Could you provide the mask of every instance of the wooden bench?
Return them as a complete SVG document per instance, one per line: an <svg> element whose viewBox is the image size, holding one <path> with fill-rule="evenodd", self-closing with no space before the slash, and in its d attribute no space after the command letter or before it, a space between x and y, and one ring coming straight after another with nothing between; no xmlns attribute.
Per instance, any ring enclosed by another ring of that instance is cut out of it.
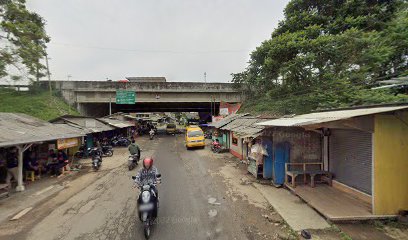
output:
<svg viewBox="0 0 408 240"><path fill-rule="evenodd" d="M307 182L307 175L311 176L310 177L310 183L311 187L315 187L316 180L316 176L320 176L320 181L318 182L325 182L329 184L331 187L332 183L332 175L330 172L323 170L323 163L319 162L313 162L311 163L285 163L285 182L288 186L290 184L294 189L296 186L296 177L300 175L303 175L303 182L306 186ZM316 169L308 169L308 166L316 166L317 164L318 168ZM292 171L291 167L297 167L297 169ZM291 178L291 182L289 182L289 177Z"/></svg>
<svg viewBox="0 0 408 240"><path fill-rule="evenodd" d="M303 175L303 180L305 185L306 184L305 165L305 163L285 163L285 183L287 184L291 184L293 188L297 187L296 186L296 177L300 175ZM297 167L296 171L292 169L292 167ZM289 181L289 177L291 177L291 183Z"/></svg>
<svg viewBox="0 0 408 240"><path fill-rule="evenodd" d="M328 183L329 186L332 186L332 175L330 172L322 170L314 170L310 171L306 171L305 174L310 175L310 179L311 179L310 183L311 187L315 187L315 183L317 182L315 178L316 176L320 176L320 181L318 182L322 183L324 182Z"/></svg>

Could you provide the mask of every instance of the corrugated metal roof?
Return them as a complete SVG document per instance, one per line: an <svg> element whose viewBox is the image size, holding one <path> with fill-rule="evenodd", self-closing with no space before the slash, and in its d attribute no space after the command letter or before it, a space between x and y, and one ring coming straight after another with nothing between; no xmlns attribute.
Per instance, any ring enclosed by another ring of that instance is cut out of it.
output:
<svg viewBox="0 0 408 240"><path fill-rule="evenodd" d="M220 128L231 122L236 119L242 117L250 115L251 114L246 113L244 114L232 114L216 122L209 124L209 126L212 126L216 128Z"/></svg>
<svg viewBox="0 0 408 240"><path fill-rule="evenodd" d="M77 131L81 133L81 134L85 136L86 134L93 133L90 130L86 129L84 129L75 124L68 122L64 122L66 123L53 123L51 124L58 125L66 126L72 128L73 128Z"/></svg>
<svg viewBox="0 0 408 240"><path fill-rule="evenodd" d="M81 128L88 133L94 133L108 131L114 130L115 128L108 125L94 118L89 117L73 116L62 116L58 118L50 121L51 122L61 123L65 123L70 122L68 123L74 124Z"/></svg>
<svg viewBox="0 0 408 240"><path fill-rule="evenodd" d="M0 147L14 146L15 145L39 142L48 141L59 139L71 138L75 137L79 137L84 135L81 131L76 128L65 125L63 126L54 124L20 113L0 113Z"/></svg>
<svg viewBox="0 0 408 240"><path fill-rule="evenodd" d="M221 128L223 130L227 130L232 131L238 136L242 137L246 137L257 136L264 128L265 127L261 126L255 124L266 120L264 119L252 117L242 117L237 119L236 119Z"/></svg>
<svg viewBox="0 0 408 240"><path fill-rule="evenodd" d="M403 106L391 106L373 107L367 108L351 109L331 111L319 112L301 115L295 116L291 118L283 118L262 122L256 125L269 126L305 126L334 121L356 117L370 115L378 113L388 112L400 110L404 109L408 109L408 105Z"/></svg>
<svg viewBox="0 0 408 240"><path fill-rule="evenodd" d="M223 127L220 128L223 130L230 130L242 128L248 127L253 125L253 126L257 127L257 126L253 124L256 123L260 121L260 119L254 118L249 118L243 117L234 120Z"/></svg>
<svg viewBox="0 0 408 240"><path fill-rule="evenodd" d="M116 128L125 128L134 126L134 125L128 122L125 122L120 120L109 118L101 118L97 119Z"/></svg>

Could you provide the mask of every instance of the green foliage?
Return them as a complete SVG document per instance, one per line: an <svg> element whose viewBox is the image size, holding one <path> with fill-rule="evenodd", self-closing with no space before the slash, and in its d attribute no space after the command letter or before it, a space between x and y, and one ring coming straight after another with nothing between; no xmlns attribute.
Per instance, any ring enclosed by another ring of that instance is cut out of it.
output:
<svg viewBox="0 0 408 240"><path fill-rule="evenodd" d="M8 89L0 89L0 112L16 112L23 113L45 120L50 120L59 116L66 114L79 115L79 113L64 102L63 99L55 96L50 97L49 92L36 90L36 91L19 92L14 90Z"/></svg>
<svg viewBox="0 0 408 240"><path fill-rule="evenodd" d="M383 80L395 76L407 74L408 50L408 18L407 3L401 0L387 1L366 1L361 0L339 1L292 0L285 9L285 18L274 31L271 38L265 41L251 53L249 64L245 71L241 73L233 74L233 81L236 87L246 93L249 101L246 105L257 110L268 109L272 111L278 110L282 113L303 112L326 107L340 107L363 104L391 102L407 100L403 97L393 96L389 91L372 91L368 89L379 80Z"/></svg>
<svg viewBox="0 0 408 240"><path fill-rule="evenodd" d="M266 95L262 97L250 98L246 101L240 110L241 112L262 113L262 112L276 114L301 114L310 112L316 110L363 105L379 104L388 103L408 102L408 95L394 95L388 90L377 90L375 91L359 87L347 86L346 83L344 87L329 89L323 91L319 88L308 93L297 96L294 94L281 97L270 97Z"/></svg>
<svg viewBox="0 0 408 240"><path fill-rule="evenodd" d="M17 80L27 72L29 77L39 78L46 75L43 74L45 67L40 61L46 54L46 43L50 41L50 39L47 35L44 28L45 22L42 17L37 14L26 9L25 0L2 0L0 3L0 40L2 44L0 48L0 77L2 77L15 74L9 72L10 67L12 67L19 72L17 75L11 76L12 79Z"/></svg>

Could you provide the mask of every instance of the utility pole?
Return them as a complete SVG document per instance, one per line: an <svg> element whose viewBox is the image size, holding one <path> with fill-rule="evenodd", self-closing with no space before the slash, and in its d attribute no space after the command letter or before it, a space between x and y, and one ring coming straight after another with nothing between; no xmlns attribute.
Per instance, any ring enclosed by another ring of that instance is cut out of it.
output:
<svg viewBox="0 0 408 240"><path fill-rule="evenodd" d="M212 95L210 98L210 115L213 116L212 103Z"/></svg>
<svg viewBox="0 0 408 240"><path fill-rule="evenodd" d="M49 88L50 96L52 96L52 88L50 75L49 66L48 60L48 56L46 53L45 57L46 61L47 73L49 85Z"/></svg>
<svg viewBox="0 0 408 240"><path fill-rule="evenodd" d="M73 75L67 74L67 80L69 81L72 76ZM70 115L71 114L70 111L70 106L68 109L68 114ZM61 88L61 85L60 86Z"/></svg>
<svg viewBox="0 0 408 240"><path fill-rule="evenodd" d="M213 101L214 107L213 106L214 113L214 117L216 115L215 108L215 97L213 97Z"/></svg>
<svg viewBox="0 0 408 240"><path fill-rule="evenodd" d="M109 115L112 115L112 97L110 93L109 100Z"/></svg>
<svg viewBox="0 0 408 240"><path fill-rule="evenodd" d="M213 96L213 111L214 113L212 114L216 115L216 107L215 100L215 96Z"/></svg>

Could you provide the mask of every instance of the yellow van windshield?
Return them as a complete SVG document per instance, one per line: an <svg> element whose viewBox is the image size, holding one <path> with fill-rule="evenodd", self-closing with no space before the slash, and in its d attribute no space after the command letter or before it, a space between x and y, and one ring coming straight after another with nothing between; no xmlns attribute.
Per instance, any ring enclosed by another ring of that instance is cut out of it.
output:
<svg viewBox="0 0 408 240"><path fill-rule="evenodd" d="M203 136L203 132L199 130L194 130L196 131L190 131L187 133L188 137L198 137Z"/></svg>

